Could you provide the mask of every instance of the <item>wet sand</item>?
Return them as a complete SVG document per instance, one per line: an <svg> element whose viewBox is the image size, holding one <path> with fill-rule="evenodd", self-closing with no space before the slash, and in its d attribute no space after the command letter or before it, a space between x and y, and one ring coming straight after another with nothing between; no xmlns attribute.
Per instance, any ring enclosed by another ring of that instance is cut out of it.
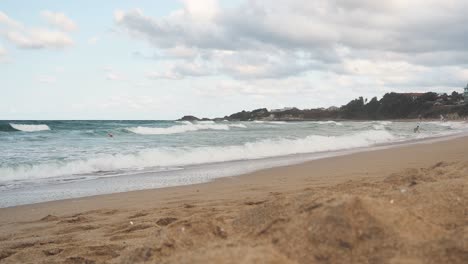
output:
<svg viewBox="0 0 468 264"><path fill-rule="evenodd" d="M268 263L468 263L467 201L468 157L468 137L446 141L385 149L313 161L298 165L275 168L235 177L222 178L209 183L161 189L138 191L51 202L0 209L0 263Z"/></svg>

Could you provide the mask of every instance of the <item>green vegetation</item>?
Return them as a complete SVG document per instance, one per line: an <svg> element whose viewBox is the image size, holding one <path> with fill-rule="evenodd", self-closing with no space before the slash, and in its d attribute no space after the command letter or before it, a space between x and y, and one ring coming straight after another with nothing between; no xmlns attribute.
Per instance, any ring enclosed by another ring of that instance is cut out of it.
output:
<svg viewBox="0 0 468 264"><path fill-rule="evenodd" d="M303 109L293 108L282 110L270 110L262 108L251 111L243 111L226 116L222 118L215 118L214 120L246 121L259 120L269 120L273 121L278 120L338 120L342 119L351 120L375 120L398 119L413 119L422 118L431 119L438 118L442 115L449 119L456 119L468 117L468 104L464 104L464 95L454 91L450 95L446 94L438 94L433 92L421 93L387 93L379 100L375 97L369 100L362 97L353 100L339 108L337 107L310 109ZM191 121L210 120L206 118L200 119L193 116L185 116L179 120Z"/></svg>
<svg viewBox="0 0 468 264"><path fill-rule="evenodd" d="M419 118L439 118L441 114L450 119L464 118L468 116L468 105L463 104L463 95L454 91L450 95L431 92L423 93L387 93L379 100L375 97L369 100L360 97L339 108L330 108L306 109L302 110L295 108L282 111L269 111L264 108L251 111L243 111L222 118L228 120L237 120L241 121L256 120L324 120L337 119L360 120L410 119Z"/></svg>

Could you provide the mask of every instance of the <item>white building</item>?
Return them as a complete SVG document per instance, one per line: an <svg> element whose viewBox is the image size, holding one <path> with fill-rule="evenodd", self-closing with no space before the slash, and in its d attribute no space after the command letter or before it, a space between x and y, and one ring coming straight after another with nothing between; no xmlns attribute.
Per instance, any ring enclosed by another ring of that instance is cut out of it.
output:
<svg viewBox="0 0 468 264"><path fill-rule="evenodd" d="M281 112L293 109L295 107L283 107L285 108L277 109L273 109L269 111L273 113L276 112Z"/></svg>

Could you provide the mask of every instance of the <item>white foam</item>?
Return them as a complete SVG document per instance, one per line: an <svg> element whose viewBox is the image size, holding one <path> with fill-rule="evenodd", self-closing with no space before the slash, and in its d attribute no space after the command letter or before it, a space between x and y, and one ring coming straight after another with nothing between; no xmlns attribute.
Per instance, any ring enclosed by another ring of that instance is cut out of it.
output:
<svg viewBox="0 0 468 264"><path fill-rule="evenodd" d="M435 121L431 122L427 122L425 123L433 124L441 126L446 127L457 130L467 130L468 128L468 122L464 121L444 121L446 122L440 121Z"/></svg>
<svg viewBox="0 0 468 264"><path fill-rule="evenodd" d="M331 121L312 121L312 123L314 123L324 125L331 125L329 124L340 126L344 125L342 123L330 120Z"/></svg>
<svg viewBox="0 0 468 264"><path fill-rule="evenodd" d="M44 124L33 125L27 124L16 124L10 123L10 126L17 130L26 132L30 132L43 131L50 130L49 126L48 126Z"/></svg>
<svg viewBox="0 0 468 264"><path fill-rule="evenodd" d="M287 122L283 121L266 121L257 120L253 121L253 123L266 124L287 124Z"/></svg>
<svg viewBox="0 0 468 264"><path fill-rule="evenodd" d="M388 126L386 125L390 125L394 122L390 121L377 121L375 122L381 125Z"/></svg>
<svg viewBox="0 0 468 264"><path fill-rule="evenodd" d="M33 165L22 165L15 167L0 167L1 181L46 178L59 176L107 171L111 171L140 168L170 167L239 160L254 159L305 153L309 153L350 149L395 141L399 139L386 131L370 130L343 136L324 136L312 135L305 138L293 139L264 140L255 142L246 143L242 145L185 148L160 148L143 150L134 154L104 154L85 160L80 160L58 163L52 163Z"/></svg>
<svg viewBox="0 0 468 264"><path fill-rule="evenodd" d="M384 130L385 128L385 126L381 124L373 124L372 127L376 130Z"/></svg>
<svg viewBox="0 0 468 264"><path fill-rule="evenodd" d="M230 127L245 128L247 128L247 126L243 124L229 124Z"/></svg>
<svg viewBox="0 0 468 264"><path fill-rule="evenodd" d="M215 122L210 120L208 121L196 121L196 123L201 124L215 124Z"/></svg>
<svg viewBox="0 0 468 264"><path fill-rule="evenodd" d="M194 123L189 122L185 120L184 125L177 125L169 127L148 127L142 126L126 128L129 131L137 134L148 135L161 135L182 133L191 132L201 130L228 130L232 127L245 128L246 126L242 124L218 124L212 121L205 121Z"/></svg>

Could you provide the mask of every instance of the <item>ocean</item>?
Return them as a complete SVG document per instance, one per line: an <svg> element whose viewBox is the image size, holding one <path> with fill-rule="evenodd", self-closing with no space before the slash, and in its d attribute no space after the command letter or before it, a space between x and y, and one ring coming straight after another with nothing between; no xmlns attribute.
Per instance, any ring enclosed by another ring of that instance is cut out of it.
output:
<svg viewBox="0 0 468 264"><path fill-rule="evenodd" d="M349 121L315 121L292 122L258 121L249 122L207 121L201 122L171 121L18 121L0 121L0 207L118 192L207 182L216 178L232 176L270 167L292 164L309 160L391 145L404 144L427 139L445 137L468 132L468 124L461 122L406 122L372 121L365 122ZM420 124L420 133L412 132Z"/></svg>

